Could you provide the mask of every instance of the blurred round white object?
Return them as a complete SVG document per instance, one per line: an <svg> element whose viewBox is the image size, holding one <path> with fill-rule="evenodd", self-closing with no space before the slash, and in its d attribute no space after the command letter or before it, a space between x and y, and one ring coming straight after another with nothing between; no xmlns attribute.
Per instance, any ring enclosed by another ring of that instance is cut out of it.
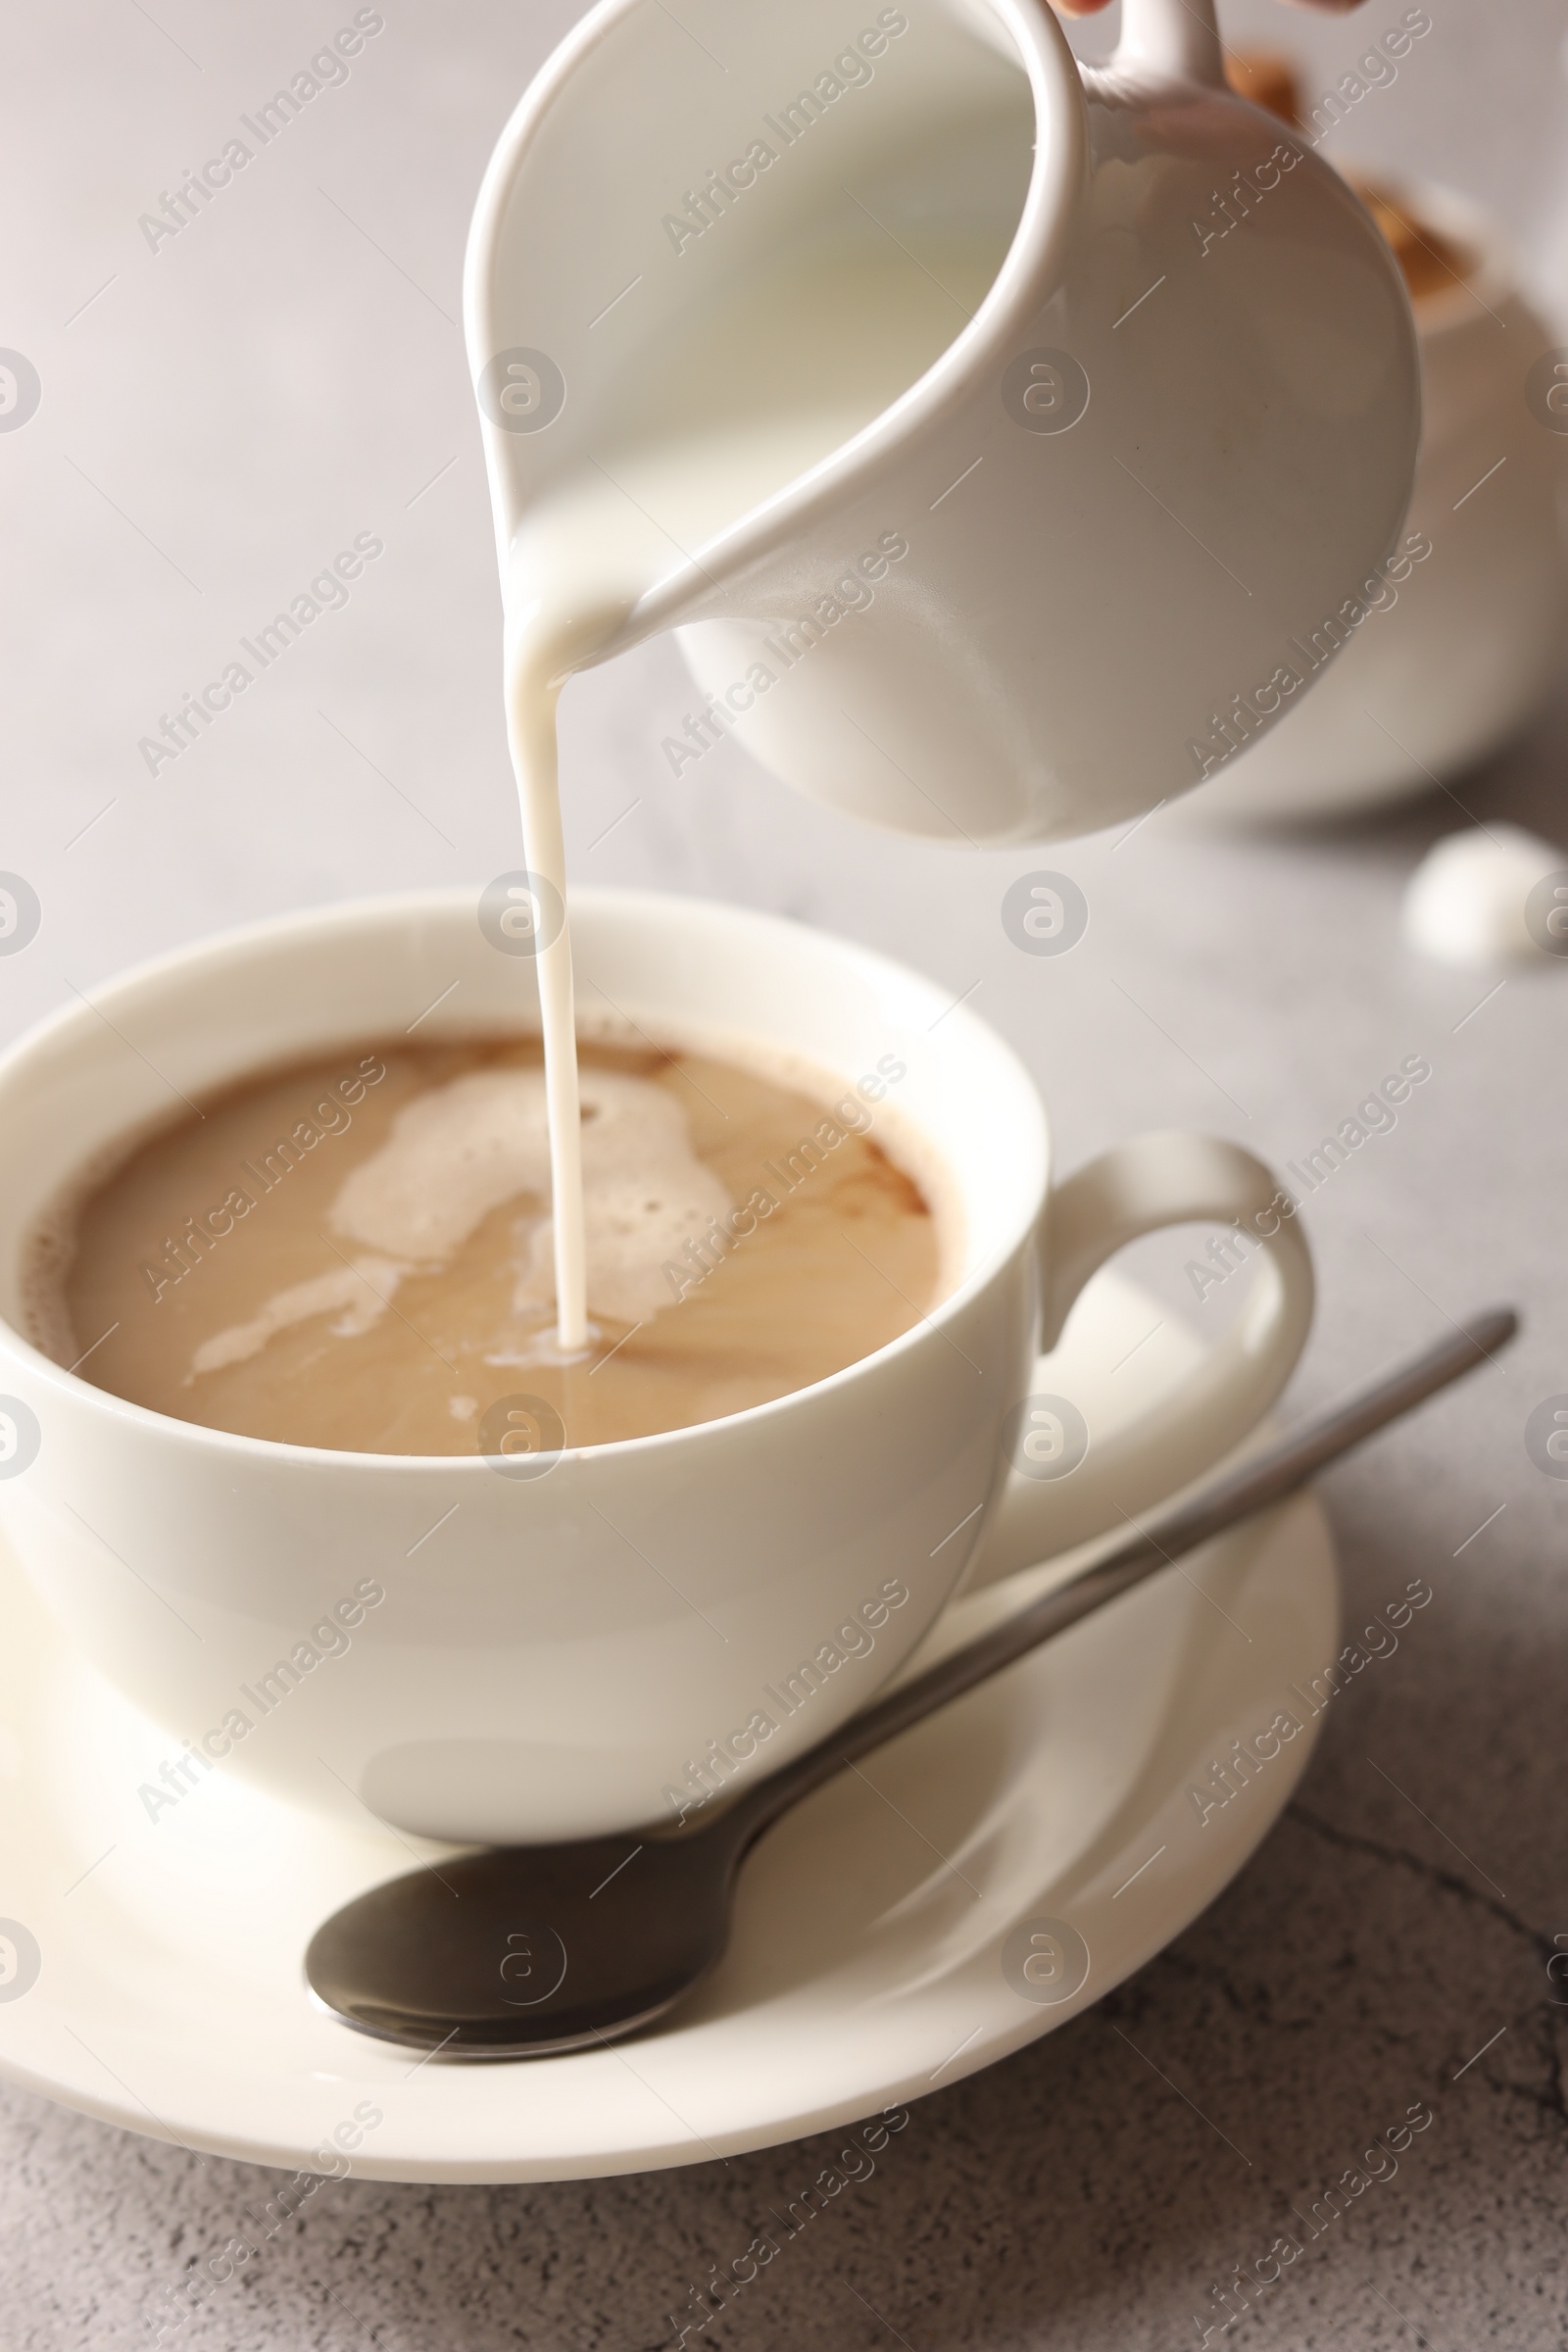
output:
<svg viewBox="0 0 1568 2352"><path fill-rule="evenodd" d="M1407 945L1434 959L1461 968L1488 969L1568 952L1568 853L1520 828L1503 824L1472 827L1437 842L1412 875L1402 902L1401 928Z"/></svg>
<svg viewBox="0 0 1568 2352"><path fill-rule="evenodd" d="M1568 473L1568 416L1534 391L1533 366L1550 366L1552 334L1519 293L1511 264L1488 215L1446 190L1407 182L1392 193L1456 252L1466 274L1427 284L1413 302L1423 372L1423 432L1409 513L1398 544L1429 549L1388 581L1370 581L1348 642L1271 730L1215 768L1182 806L1198 823L1322 817L1416 793L1485 758L1524 725L1550 692L1568 636L1568 577L1558 493ZM1284 657L1308 671L1316 656L1299 648Z"/></svg>

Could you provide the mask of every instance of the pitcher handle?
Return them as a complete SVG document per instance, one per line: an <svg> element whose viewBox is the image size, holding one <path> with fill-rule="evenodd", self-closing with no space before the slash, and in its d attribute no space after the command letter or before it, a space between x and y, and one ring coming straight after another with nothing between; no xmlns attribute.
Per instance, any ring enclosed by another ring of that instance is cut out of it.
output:
<svg viewBox="0 0 1568 2352"><path fill-rule="evenodd" d="M1132 69L1143 74L1227 87L1213 0L1123 0L1121 36L1112 61L1114 68Z"/></svg>

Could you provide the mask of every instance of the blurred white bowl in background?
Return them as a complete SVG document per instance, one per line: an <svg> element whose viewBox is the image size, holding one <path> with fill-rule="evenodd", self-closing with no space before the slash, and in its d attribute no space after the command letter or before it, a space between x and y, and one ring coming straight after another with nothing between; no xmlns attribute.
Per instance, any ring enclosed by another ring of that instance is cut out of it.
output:
<svg viewBox="0 0 1568 2352"><path fill-rule="evenodd" d="M1199 821L1293 819L1326 815L1417 793L1480 760L1525 725L1551 690L1568 638L1568 572L1560 493L1568 471L1568 413L1559 431L1547 423L1543 386L1527 380L1554 337L1518 289L1499 236L1485 214L1466 200L1428 184L1406 182L1386 191L1466 256L1468 277L1414 299L1423 371L1424 425L1406 533L1425 533L1433 550L1399 586L1396 603L1372 612L1292 712L1256 744L1233 757L1181 804Z"/></svg>

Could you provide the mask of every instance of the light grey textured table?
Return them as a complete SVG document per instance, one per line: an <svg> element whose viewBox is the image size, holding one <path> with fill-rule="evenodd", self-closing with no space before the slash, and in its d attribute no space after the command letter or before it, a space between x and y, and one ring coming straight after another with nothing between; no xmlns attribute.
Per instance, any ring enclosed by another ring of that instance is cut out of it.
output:
<svg viewBox="0 0 1568 2352"><path fill-rule="evenodd" d="M1297 1395L1310 1404L1487 1299L1521 1300L1530 1326L1513 1355L1327 1482L1353 1625L1419 1573L1436 1594L1403 1642L1340 1699L1296 1804L1226 1897L1140 1977L1054 2037L920 2104L870 2180L845 2194L709 2337L738 2345L1171 2347L1193 2342L1223 2266L1263 2256L1278 2230L1415 2101L1435 2123L1263 2296L1246 2326L1259 2344L1557 2347L1567 2332L1565 2030L1544 1962L1568 1921L1562 1783L1567 1494L1526 1458L1527 1412L1568 1383L1566 974L1553 968L1491 985L1410 960L1394 929L1399 887L1425 843L1465 818L1438 795L1395 818L1268 840L1200 835L1162 815L1133 837L1052 852L1090 896L1090 935L1059 961L1019 956L998 922L1001 892L1039 856L967 856L877 839L788 798L728 746L673 784L657 746L690 696L672 650L655 645L567 697L568 831L577 873L769 906L865 939L966 990L1043 1078L1067 1165L1136 1125L1200 1124L1284 1160L1312 1146L1404 1054L1428 1055L1433 1080L1306 1207L1324 1303ZM385 31L194 223L150 252L136 220L354 12L175 0L58 0L46 11L13 10L0 186L11 235L0 343L25 351L44 383L39 414L0 444L6 704L0 864L34 881L47 921L28 953L0 964L3 1034L141 956L249 915L422 879L482 879L515 862L514 805L501 733L493 548L456 318L461 244L477 172L514 94L574 11L568 0L385 0ZM375 2343L391 2352L657 2345L691 2285L827 2161L836 2138L650 2178L543 2189L416 2189L348 2180L325 2190L175 2342L244 2352ZM277 2177L182 2153L0 2089L0 2342L8 2352L112 2352L148 2342L151 2299ZM1560 0L1432 0L1434 34L1352 122L1358 154L1450 179L1499 208L1551 277L1565 193ZM384 538L385 557L199 744L150 778L136 741L362 529ZM1568 699L1524 745L1459 788L1468 808L1567 835ZM1344 24L1236 5L1229 27L1295 40L1324 86L1396 9L1381 0ZM1175 1301L1184 1242L1147 1245L1141 1269Z"/></svg>

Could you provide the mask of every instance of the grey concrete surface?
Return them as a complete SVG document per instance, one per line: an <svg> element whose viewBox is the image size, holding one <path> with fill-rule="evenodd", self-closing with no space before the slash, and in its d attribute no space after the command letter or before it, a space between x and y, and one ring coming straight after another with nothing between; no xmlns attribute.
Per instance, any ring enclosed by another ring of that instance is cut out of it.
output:
<svg viewBox="0 0 1568 2352"><path fill-rule="evenodd" d="M1528 1412L1568 1386L1568 970L1483 981L1412 960L1395 931L1401 883L1439 833L1507 813L1568 842L1568 695L1505 757L1389 816L1272 837L1204 835L1169 820L1049 853L1091 899L1089 937L1060 960L1019 956L999 924L1001 894L1040 854L968 855L880 839L787 797L729 745L671 782L658 745L690 694L673 651L657 644L572 688L565 712L569 840L576 873L769 906L867 940L968 991L1043 1079L1065 1165L1139 1125L1199 1124L1283 1160L1313 1145L1401 1054L1426 1054L1432 1081L1306 1207L1323 1305L1296 1399L1317 1402L1479 1302L1518 1299L1529 1328L1508 1359L1326 1481L1352 1625L1419 1573L1436 1594L1404 1642L1341 1698L1298 1799L1240 1882L1138 1979L1033 2050L921 2101L884 2158L707 2333L719 2346L1176 2352L1222 2319L1209 2291L1231 2262L1255 2270L1277 2235L1414 2103L1433 2122L1239 2321L1237 2337L1275 2347L1558 2347L1568 2335L1563 1999L1546 1964L1567 1927L1562 1695L1568 1663L1568 1494L1525 1454ZM198 220L150 252L137 218L354 13L285 0L62 0L10 15L0 194L9 232L0 342L30 357L44 388L37 416L0 443L1 863L34 882L46 921L28 952L0 963L3 1036L135 958L243 917L423 879L482 880L515 862L515 818L500 722L495 560L456 318L462 239L479 170L515 92L574 11L568 0L385 0L385 31ZM670 2311L832 2156L832 2138L656 2177L523 2190L333 2185L175 2340L197 2352L487 2352L668 2343ZM152 2342L154 2298L276 2177L122 2133L0 2087L0 2343L9 2352L122 2352ZM1544 277L1560 276L1567 185L1561 0L1432 0L1433 34L1350 126L1360 156L1451 181L1498 208ZM362 529L381 535L386 555L198 744L149 777L136 741ZM1344 21L1236 2L1227 28L1292 42L1327 81L1396 10L1384 0ZM1142 1271L1176 1301L1183 1244L1147 1245Z"/></svg>

